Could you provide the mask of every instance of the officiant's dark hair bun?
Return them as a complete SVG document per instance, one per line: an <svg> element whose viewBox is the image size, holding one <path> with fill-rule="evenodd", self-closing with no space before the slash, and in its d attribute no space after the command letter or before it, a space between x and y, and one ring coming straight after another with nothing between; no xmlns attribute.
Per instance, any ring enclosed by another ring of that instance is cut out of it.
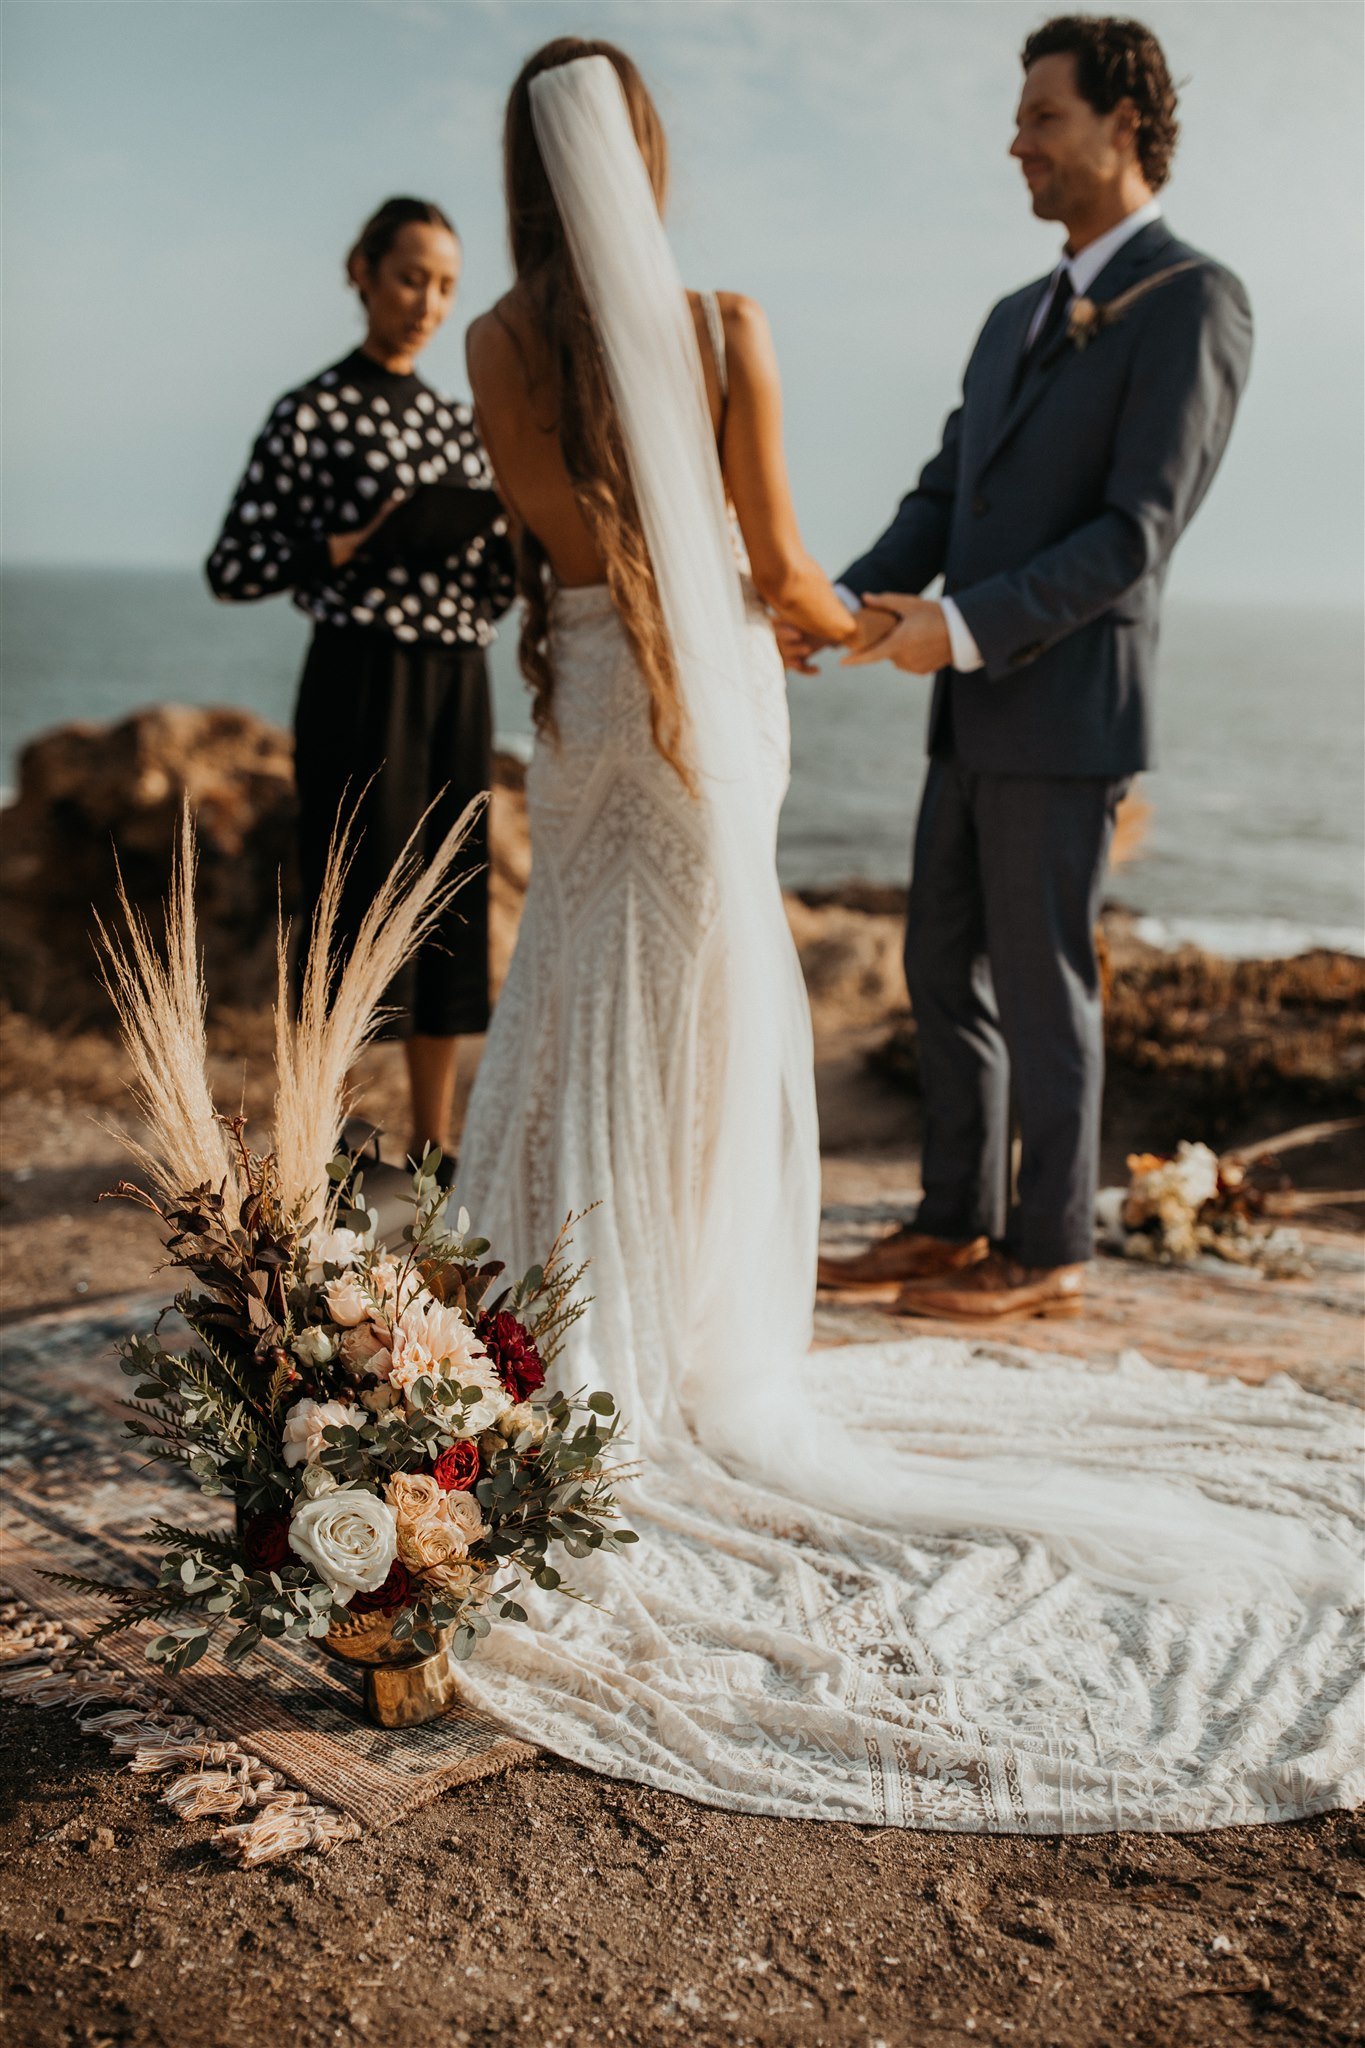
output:
<svg viewBox="0 0 1365 2048"><path fill-rule="evenodd" d="M1177 96L1160 42L1143 23L1127 18L1067 14L1050 20L1026 40L1020 57L1025 72L1040 58L1067 53L1075 57L1078 92L1098 113L1111 113L1122 98L1132 99L1138 113L1137 155L1146 181L1155 192L1167 182L1179 132L1176 116Z"/></svg>
<svg viewBox="0 0 1365 2048"><path fill-rule="evenodd" d="M360 265L372 273L392 248L403 228L413 224L433 226L448 231L458 244L458 232L443 210L433 202L408 196L389 198L365 223L347 255L346 264L348 274L354 283Z"/></svg>

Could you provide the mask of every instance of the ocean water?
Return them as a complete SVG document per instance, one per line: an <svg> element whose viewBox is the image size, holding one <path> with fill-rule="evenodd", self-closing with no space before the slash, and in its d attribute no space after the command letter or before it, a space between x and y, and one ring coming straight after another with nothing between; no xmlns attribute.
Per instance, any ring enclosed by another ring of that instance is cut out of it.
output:
<svg viewBox="0 0 1365 2048"><path fill-rule="evenodd" d="M1153 814L1142 856L1111 877L1110 895L1144 914L1148 934L1159 941L1188 937L1231 954L1287 953L1318 942L1365 952L1365 623L1357 612L1274 605L1241 607L1173 602L1164 626L1159 693L1160 764L1142 783ZM0 782L12 792L24 743L38 732L72 720L115 720L150 703L235 704L287 723L308 634L307 622L284 599L241 608L216 605L194 571L26 569L7 570L0 582ZM830 886L851 879L897 883L906 876L923 760L928 684L887 670L840 672L833 664L820 677L792 679L793 779L779 838L782 877L791 886ZM492 662L497 728L504 743L526 746L530 722L508 632Z"/></svg>

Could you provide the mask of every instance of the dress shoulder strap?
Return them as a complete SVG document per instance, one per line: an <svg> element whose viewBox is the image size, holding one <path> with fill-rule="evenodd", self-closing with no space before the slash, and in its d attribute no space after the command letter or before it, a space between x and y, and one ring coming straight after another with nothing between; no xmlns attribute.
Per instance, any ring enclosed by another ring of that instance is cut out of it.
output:
<svg viewBox="0 0 1365 2048"><path fill-rule="evenodd" d="M728 370L723 322L716 292L699 292L699 298L702 308L718 379L722 400L728 397Z"/></svg>

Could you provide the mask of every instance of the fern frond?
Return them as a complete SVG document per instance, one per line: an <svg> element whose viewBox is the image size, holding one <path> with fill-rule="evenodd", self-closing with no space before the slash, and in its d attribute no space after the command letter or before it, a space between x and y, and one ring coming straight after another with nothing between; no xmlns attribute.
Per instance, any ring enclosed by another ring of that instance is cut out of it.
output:
<svg viewBox="0 0 1365 2048"><path fill-rule="evenodd" d="M266 1407L272 1421L277 1421L285 1394L294 1383L295 1375L293 1368L287 1364L277 1366L270 1379L266 1397Z"/></svg>
<svg viewBox="0 0 1365 2048"><path fill-rule="evenodd" d="M125 1603L137 1600L155 1591L154 1587L121 1585L80 1574L44 1569L39 1575L68 1590Z"/></svg>
<svg viewBox="0 0 1365 2048"><path fill-rule="evenodd" d="M194 1530L169 1523L158 1518L153 1520L145 1533L146 1539L165 1548L196 1551L217 1557L228 1563L237 1562L239 1548L235 1529Z"/></svg>

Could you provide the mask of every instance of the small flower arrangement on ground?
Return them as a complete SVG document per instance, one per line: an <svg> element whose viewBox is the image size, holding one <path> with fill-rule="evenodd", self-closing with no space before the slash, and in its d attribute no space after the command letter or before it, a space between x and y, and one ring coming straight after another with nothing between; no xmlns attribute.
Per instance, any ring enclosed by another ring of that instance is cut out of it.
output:
<svg viewBox="0 0 1365 2048"><path fill-rule="evenodd" d="M206 1494L235 1501L235 1531L153 1524L147 1539L162 1555L156 1585L130 1586L56 1575L117 1605L101 1635L149 1618L166 1622L147 1654L173 1673L197 1663L221 1631L232 1662L264 1641L330 1637L337 1652L370 1663L472 1652L496 1620L526 1618L515 1594L527 1584L568 1593L548 1555L554 1545L576 1558L636 1539L616 1522L619 1422L609 1395L546 1391L546 1370L582 1309L567 1252L571 1217L544 1261L513 1285L463 1213L450 1230L434 1152L414 1174L414 1215L397 1249L379 1242L352 1160L337 1155L350 1071L383 1017L384 992L460 886L452 865L478 805L471 806L425 862L417 831L372 903L344 960L336 931L349 850L344 828L332 846L294 1005L283 921L279 929L272 1150L258 1155L247 1147L244 1120L217 1114L207 1071L204 988L194 912L195 845L187 811L167 906L164 947L119 890L124 936L99 929L106 985L117 1012L148 1142L136 1145L143 1181L116 1189L155 1211L165 1230L168 1261L191 1277L175 1304L192 1340L176 1350L155 1334L127 1340L122 1369L136 1381L128 1427L154 1457L183 1465Z"/></svg>
<svg viewBox="0 0 1365 2048"><path fill-rule="evenodd" d="M125 1183L117 1191L151 1207L165 1226L170 1261L195 1277L175 1304L194 1341L182 1350L139 1335L122 1346L122 1370L136 1381L128 1427L153 1456L185 1465L205 1494L235 1499L237 1531L217 1533L156 1523L148 1537L163 1554L157 1584L136 1589L79 1581L119 1604L103 1635L150 1616L168 1623L147 1654L174 1672L195 1664L225 1627L227 1661L242 1659L263 1639L315 1638L358 1615L388 1615L394 1643L431 1655L447 1639L456 1658L468 1657L498 1618L525 1619L515 1595L524 1583L561 1588L550 1546L576 1556L636 1539L616 1522L613 1451L621 1428L609 1395L578 1399L545 1389L546 1369L580 1310L566 1236L514 1287L463 1213L449 1231L433 1153L414 1177L414 1219L399 1250L378 1243L359 1188L333 1224L301 1232L281 1210L273 1159L249 1154L237 1119L239 1205L207 1185L165 1201Z"/></svg>
<svg viewBox="0 0 1365 2048"><path fill-rule="evenodd" d="M1234 1264L1255 1265L1269 1277L1295 1277L1311 1270L1300 1234L1291 1230L1270 1228L1259 1222L1264 1200L1250 1182L1245 1167L1234 1159L1221 1159L1207 1145L1182 1141L1174 1156L1135 1154L1127 1157L1130 1179L1127 1191L1112 1191L1116 1242L1127 1257L1165 1264L1189 1263L1206 1254Z"/></svg>

